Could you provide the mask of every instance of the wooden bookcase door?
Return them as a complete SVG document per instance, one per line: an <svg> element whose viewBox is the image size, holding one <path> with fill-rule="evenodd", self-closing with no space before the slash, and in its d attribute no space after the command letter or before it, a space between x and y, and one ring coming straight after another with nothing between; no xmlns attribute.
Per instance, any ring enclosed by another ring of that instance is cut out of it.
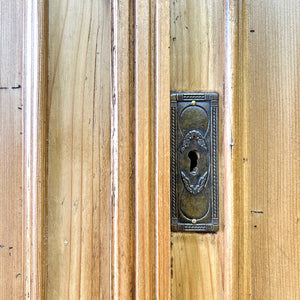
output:
<svg viewBox="0 0 300 300"><path fill-rule="evenodd" d="M296 0L280 1L186 0L113 0L109 1L63 0L0 0L1 47L0 58L0 167L0 299L9 299L296 299L300 298L299 205L299 131L299 49L300 9ZM170 91L219 92L219 201L220 229L216 234L170 233Z"/></svg>

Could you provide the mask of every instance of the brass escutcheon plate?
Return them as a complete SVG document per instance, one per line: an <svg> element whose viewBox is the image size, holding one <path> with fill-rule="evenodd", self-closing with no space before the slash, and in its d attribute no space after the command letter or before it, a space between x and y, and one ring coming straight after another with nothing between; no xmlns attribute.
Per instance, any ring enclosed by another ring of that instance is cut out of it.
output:
<svg viewBox="0 0 300 300"><path fill-rule="evenodd" d="M218 93L189 92L171 92L171 227L172 231L207 232L215 232L219 229L218 196Z"/></svg>

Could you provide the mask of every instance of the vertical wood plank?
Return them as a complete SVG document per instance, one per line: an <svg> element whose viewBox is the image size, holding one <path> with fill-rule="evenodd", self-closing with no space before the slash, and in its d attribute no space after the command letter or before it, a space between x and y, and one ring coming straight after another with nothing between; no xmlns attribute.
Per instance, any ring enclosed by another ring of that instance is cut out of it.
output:
<svg viewBox="0 0 300 300"><path fill-rule="evenodd" d="M237 99L238 97L238 62L239 57L238 52L239 48L238 31L239 27L238 12L238 1L224 0L225 26L225 59L224 82L224 137L224 146L223 150L224 156L224 223L225 223L224 238L224 299L238 299L239 295L238 274L238 267L237 263L238 255L238 233L240 225L238 219L243 216L238 209L239 203L237 199L238 192L236 167L240 165L236 161L238 154L238 144L236 144L238 138L237 129L236 116L239 110Z"/></svg>
<svg viewBox="0 0 300 300"><path fill-rule="evenodd" d="M114 156L113 166L113 219L112 294L114 299L125 299L129 298L144 299L169 299L170 295L169 212L169 99L168 6L168 1L137 1L133 2L125 1L113 1L113 95L112 110L113 114L112 133L112 152Z"/></svg>
<svg viewBox="0 0 300 300"><path fill-rule="evenodd" d="M134 277L135 265L135 183L135 145L134 141L135 137L135 129L134 124L135 116L134 93L134 33L133 29L134 23L134 9L133 2L125 1L112 1L112 28L113 32L112 47L112 59L113 63L112 68L113 88L112 111L112 199L113 203L112 210L112 218L113 222L112 231L112 299L128 299L133 298L136 292L135 275Z"/></svg>
<svg viewBox="0 0 300 300"><path fill-rule="evenodd" d="M239 3L237 18L238 22L238 40L237 38L238 48L236 53L238 62L235 68L234 72L237 77L236 96L234 99L235 105L234 117L235 139L235 152L233 165L234 169L234 196L236 208L236 228L237 257L235 258L236 268L236 295L242 299L250 299L251 295L251 227L250 229L251 217L250 213L251 207L251 134L250 130L251 126L250 122L251 116L251 97L250 99L251 85L250 54L250 4L245 1Z"/></svg>
<svg viewBox="0 0 300 300"><path fill-rule="evenodd" d="M219 92L219 114L220 118L219 129L219 149L223 149L223 105L223 82L225 57L224 50L224 24L223 3L219 1L171 1L170 5L171 13L171 62L170 66L171 90ZM224 264L223 257L224 220L223 211L223 175L224 163L223 152L220 150L219 161L219 177L220 229L217 234L172 233L172 299L222 299L224 294L223 277L223 268Z"/></svg>
<svg viewBox="0 0 300 300"><path fill-rule="evenodd" d="M252 201L251 205L252 287L252 299L300 299L300 224L299 220L300 212L300 194L299 183L300 165L299 161L300 139L300 109L299 104L300 88L300 59L299 46L300 12L299 2L294 0L287 1L251 1L251 31L250 35L251 45L251 151L252 162L251 175L252 180L251 187Z"/></svg>
<svg viewBox="0 0 300 300"><path fill-rule="evenodd" d="M233 1L177 1L171 3L171 90L218 92L220 96L219 105L219 197L220 229L217 234L204 234L172 233L172 298L177 299L236 299L249 297L250 291L250 235L249 231L250 177L250 157L249 126L250 122L249 81L249 58L248 41L246 33L249 23L247 16L247 5Z"/></svg>
<svg viewBox="0 0 300 300"><path fill-rule="evenodd" d="M136 139L135 148L136 158L135 165L136 171L135 182L136 200L135 205L136 215L135 230L136 268L135 272L136 292L135 299L151 299L155 298L155 235L152 234L155 232L155 179L153 175L155 171L155 148L154 131L151 126L155 120L153 112L154 108L152 99L155 99L154 80L151 79L151 74L156 71L154 54L148 44L155 41L151 36L155 25L151 28L152 19L155 12L151 6L151 1L135 1L135 8L135 77L135 131Z"/></svg>
<svg viewBox="0 0 300 300"><path fill-rule="evenodd" d="M156 299L167 300L171 298L171 281L170 232L170 138L170 104L169 100L170 92L170 43L169 39L170 27L170 22L169 1L156 1L154 6L155 10L155 60L156 71L155 76L155 97L156 101L155 106L155 124L151 125L155 128L155 178L155 221L156 225L155 229L156 257L155 263L156 267L155 281L156 293Z"/></svg>
<svg viewBox="0 0 300 300"><path fill-rule="evenodd" d="M46 104L47 88L47 29L47 11L44 1L39 1L33 0L24 2L23 10L24 29L23 66L23 95L23 166L22 170L23 174L23 272L24 276L23 287L23 297L27 299L40 299L45 297L45 285L46 265L45 267L46 249L45 245L46 239L46 170L47 150L46 146L47 136Z"/></svg>
<svg viewBox="0 0 300 300"><path fill-rule="evenodd" d="M0 177L0 279L0 298L5 299L11 298L21 299L23 295L22 286L24 276L22 266L23 262L22 221L23 200L22 193L23 188L22 177L22 107L23 103L22 98L22 66L23 62L22 58L23 34L23 1L3 1L0 2L0 23L1 32L0 45L1 49L0 56L0 133L0 162L1 168Z"/></svg>
<svg viewBox="0 0 300 300"><path fill-rule="evenodd" d="M52 1L49 5L49 96L48 111L49 118L48 225L48 272L47 295L48 299L64 299L93 298L110 299L151 298L170 299L169 218L169 101L168 6L168 1L159 1L134 2L123 0L110 2L80 1Z"/></svg>
<svg viewBox="0 0 300 300"><path fill-rule="evenodd" d="M0 94L1 134L0 159L1 171L0 190L1 196L0 207L1 221L0 240L1 280L0 287L1 299L41 299L44 295L44 287L45 263L44 259L45 215L45 180L46 158L46 124L45 115L46 70L45 15L44 1L22 1L0 2L1 18L1 47Z"/></svg>
<svg viewBox="0 0 300 300"><path fill-rule="evenodd" d="M110 72L111 35L110 14L110 3L106 1L49 1L49 81L48 104L49 133L48 180L48 255L47 299L110 299L110 189L110 99L111 95Z"/></svg>

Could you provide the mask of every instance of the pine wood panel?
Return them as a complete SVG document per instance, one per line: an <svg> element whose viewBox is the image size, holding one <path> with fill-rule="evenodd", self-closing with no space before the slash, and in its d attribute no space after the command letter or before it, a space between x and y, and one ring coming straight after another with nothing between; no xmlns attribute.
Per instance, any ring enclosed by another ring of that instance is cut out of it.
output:
<svg viewBox="0 0 300 300"><path fill-rule="evenodd" d="M219 108L220 124L219 136L223 137L223 81L225 60L224 49L224 26L223 5L222 1L170 1L171 15L171 58L170 68L171 90L198 91L211 91L219 93ZM172 248L171 252L172 268L172 299L222 299L224 293L223 278L223 237L224 233L223 208L223 158L221 149L219 159L220 179L219 194L220 229L217 234L172 233ZM223 149L222 137L219 141L219 148Z"/></svg>
<svg viewBox="0 0 300 300"><path fill-rule="evenodd" d="M250 232L249 228L250 186L250 142L249 60L249 44L247 31L249 27L249 5L228 0L223 2L215 1L181 1L171 2L171 90L202 91L216 91L220 94L219 107L219 197L220 229L217 234L200 234L172 233L172 299L241 299L247 299L250 294Z"/></svg>
<svg viewBox="0 0 300 300"><path fill-rule="evenodd" d="M46 105L47 89L47 15L46 5L44 1L31 0L26 2L23 7L24 35L23 57L24 61L23 66L23 108L23 166L22 170L23 174L23 271L24 275L23 290L23 297L27 299L43 299L45 296L45 283L46 267L45 263L46 253L46 192L47 131Z"/></svg>
<svg viewBox="0 0 300 300"><path fill-rule="evenodd" d="M169 50L168 28L169 18L168 1L123 1L50 1L49 6L49 80L48 104L49 134L48 179L48 215L47 298L52 299L132 299L170 299L170 286L169 177Z"/></svg>
<svg viewBox="0 0 300 300"><path fill-rule="evenodd" d="M300 212L300 192L299 185L300 163L299 159L300 151L300 108L299 104L300 90L300 62L299 49L300 11L299 2L295 0L283 1L251 1L251 95L251 155L252 159L251 174L252 179L251 188L252 201L251 205L252 263L252 299L300 299L300 224L299 220Z"/></svg>
<svg viewBox="0 0 300 300"><path fill-rule="evenodd" d="M22 286L23 282L23 272L22 265L23 261L22 226L22 214L23 206L22 191L23 187L22 180L22 106L22 80L23 62L22 58L23 36L23 1L0 1L0 24L1 32L0 45L1 49L0 56L0 161L1 168L0 177L0 270L0 299L8 299L11 297L15 299L21 299L23 294Z"/></svg>
<svg viewBox="0 0 300 300"><path fill-rule="evenodd" d="M251 176L250 125L250 66L249 43L249 3L230 0L225 1L225 53L224 100L224 169L224 256L224 299L249 299L251 294L251 238L250 234Z"/></svg>
<svg viewBox="0 0 300 300"><path fill-rule="evenodd" d="M122 1L113 1L113 121L112 125L113 167L113 216L112 245L113 249L112 258L112 285L114 299L170 299L170 271L169 192L169 48L168 30L169 26L169 1Z"/></svg>
<svg viewBox="0 0 300 300"><path fill-rule="evenodd" d="M156 299L171 299L171 282L170 233L170 145L169 141L170 135L170 104L169 100L170 90L170 44L169 40L170 28L170 24L169 1L157 1L152 5L155 9L155 16L154 20L155 26L155 31L152 38L155 43L154 59L155 63L156 71L153 79L155 88L154 97L156 101L154 108L156 122L152 125L155 130L155 210L155 246L156 250L155 257L155 283Z"/></svg>
<svg viewBox="0 0 300 300"><path fill-rule="evenodd" d="M236 237L235 241L236 245L235 270L235 274L236 278L235 283L234 292L237 299L250 299L251 293L251 199L251 154L250 109L251 103L250 99L251 85L250 58L250 2L243 1L238 4L237 13L238 27L236 33L236 62L233 74L236 78L237 85L234 99L235 108L234 113L234 127L235 131L234 148L234 161L233 165L234 169L233 175L234 192L234 196L236 208Z"/></svg>
<svg viewBox="0 0 300 300"><path fill-rule="evenodd" d="M45 190L46 134L45 106L46 76L45 34L44 1L0 1L1 19L1 47L0 93L1 135L0 157L1 173L0 186L1 200L0 205L1 223L0 238L1 280L0 287L1 299L41 299L44 295L44 250Z"/></svg>
<svg viewBox="0 0 300 300"><path fill-rule="evenodd" d="M110 175L110 96L110 57L111 48L110 3L106 1L49 1L49 76L48 109L49 129L48 184L48 218L47 295L48 299L110 299L110 294L110 200L110 190L111 186Z"/></svg>
<svg viewBox="0 0 300 300"><path fill-rule="evenodd" d="M113 52L112 56L113 68L112 72L113 82L112 123L112 192L113 209L112 212L113 216L112 237L112 299L133 299L136 292L135 273L135 166L135 128L134 69L134 7L132 2L126 1L112 1L112 15L113 21L112 25L113 33Z"/></svg>

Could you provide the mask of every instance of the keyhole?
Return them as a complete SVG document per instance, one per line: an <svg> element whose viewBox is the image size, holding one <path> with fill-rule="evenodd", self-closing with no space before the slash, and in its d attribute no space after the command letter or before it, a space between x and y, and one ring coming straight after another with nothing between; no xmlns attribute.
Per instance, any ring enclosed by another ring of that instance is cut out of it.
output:
<svg viewBox="0 0 300 300"><path fill-rule="evenodd" d="M190 172L193 173L191 172L197 173L198 170L197 165L198 160L199 156L198 152L195 150L193 150L188 153L188 156L190 160Z"/></svg>

